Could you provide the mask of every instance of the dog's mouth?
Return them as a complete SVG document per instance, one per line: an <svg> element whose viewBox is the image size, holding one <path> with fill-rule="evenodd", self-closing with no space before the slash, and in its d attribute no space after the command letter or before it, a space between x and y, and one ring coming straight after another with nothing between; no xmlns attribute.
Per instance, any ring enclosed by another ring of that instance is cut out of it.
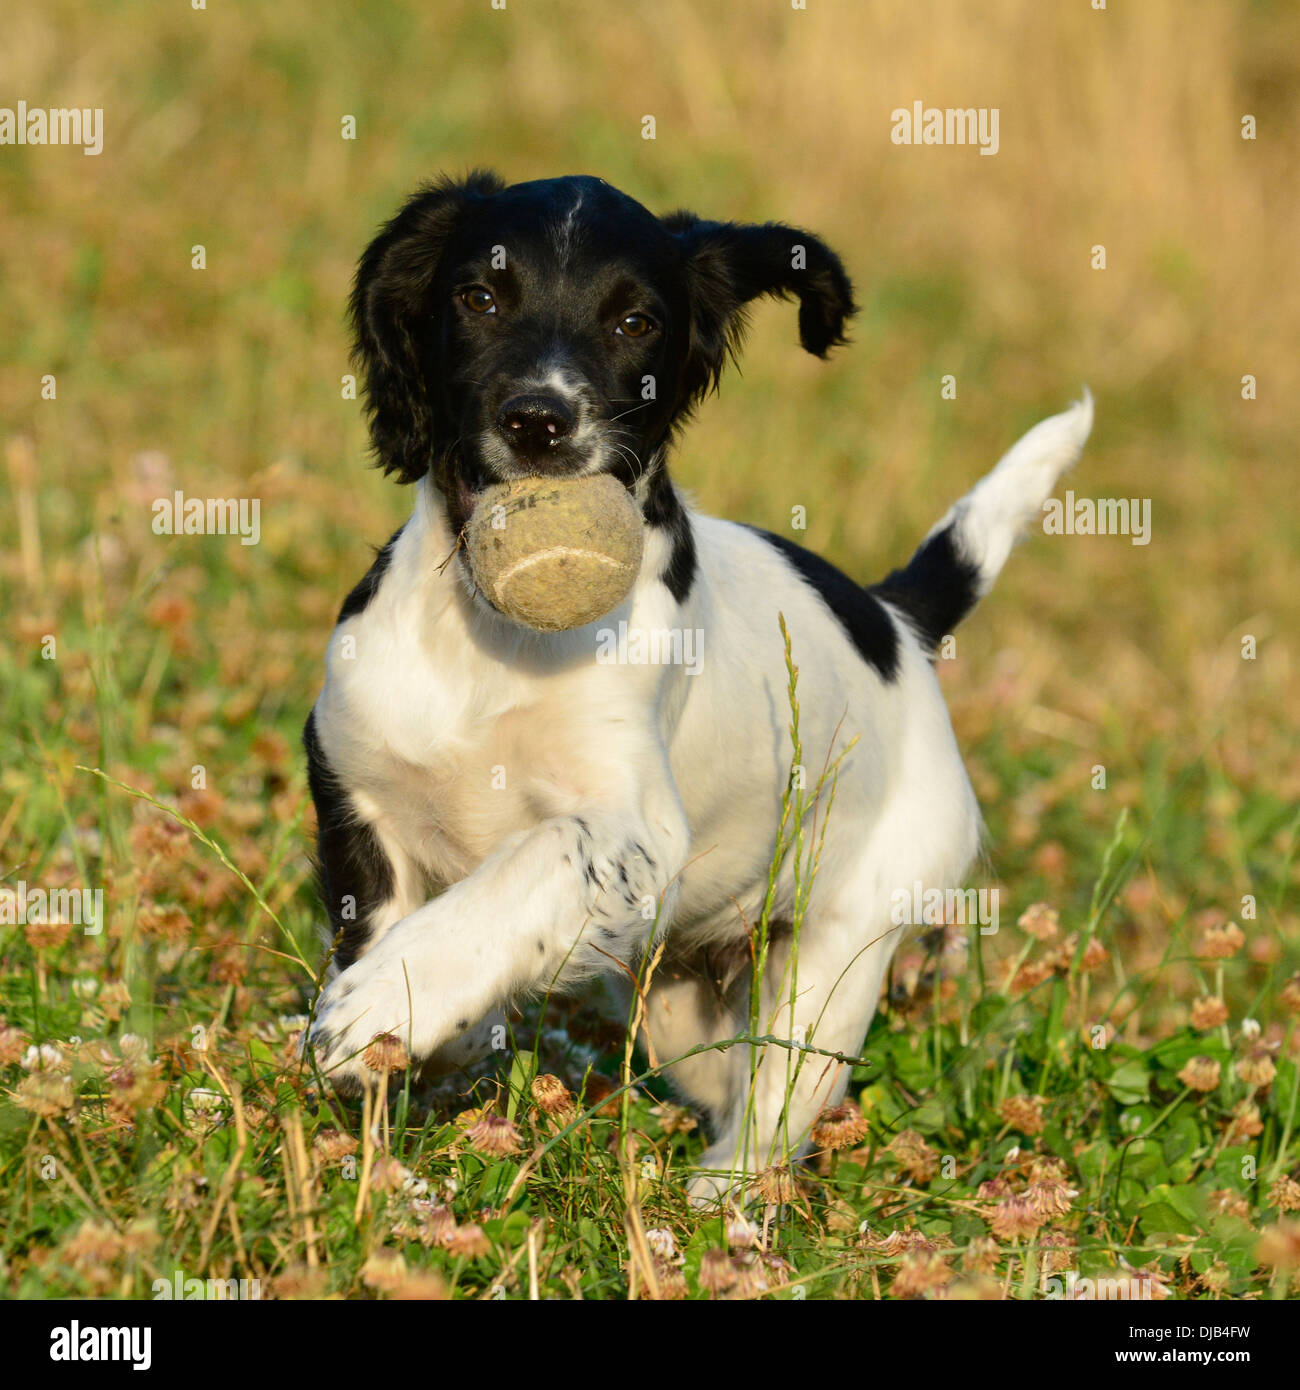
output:
<svg viewBox="0 0 1300 1390"><path fill-rule="evenodd" d="M484 494L493 487L528 478L577 478L603 473L610 473L631 492L635 491L643 469L631 466L623 454L605 455L597 448L579 455L572 455L548 467L546 459L532 461L487 459L471 467L464 458L445 474L442 489L450 519L456 532L462 531Z"/></svg>
<svg viewBox="0 0 1300 1390"><path fill-rule="evenodd" d="M468 518L483 495L491 488L528 479L570 479L593 475L606 469L591 470L588 459L562 467L548 468L541 460L532 466L522 463L506 468L493 469L491 474L468 478L461 471L451 481L449 500L453 511L463 520Z"/></svg>

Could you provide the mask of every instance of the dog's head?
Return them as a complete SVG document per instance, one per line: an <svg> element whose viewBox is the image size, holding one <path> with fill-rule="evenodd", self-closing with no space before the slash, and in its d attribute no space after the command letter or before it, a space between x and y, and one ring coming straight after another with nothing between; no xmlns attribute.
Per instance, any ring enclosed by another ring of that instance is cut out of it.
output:
<svg viewBox="0 0 1300 1390"><path fill-rule="evenodd" d="M373 443L381 466L409 483L431 471L459 528L478 490L520 475L613 473L631 489L654 486L673 428L717 381L726 359L738 350L747 303L761 295L796 296L802 346L819 357L843 340L844 321L854 310L851 286L837 256L816 237L783 224L746 225L705 221L683 211L661 218L596 177L570 177L506 186L493 174L478 172L461 181L444 180L415 194L374 240L360 261L352 301L357 357L364 376Z"/></svg>

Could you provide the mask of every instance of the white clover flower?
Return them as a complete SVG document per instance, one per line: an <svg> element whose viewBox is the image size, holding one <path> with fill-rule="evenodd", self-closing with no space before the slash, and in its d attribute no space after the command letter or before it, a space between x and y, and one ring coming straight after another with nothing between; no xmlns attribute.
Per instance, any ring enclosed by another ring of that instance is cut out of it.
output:
<svg viewBox="0 0 1300 1390"><path fill-rule="evenodd" d="M62 1070L67 1066L62 1050L52 1043L42 1043L43 1044L29 1046L21 1060L21 1065L27 1072L56 1072Z"/></svg>
<svg viewBox="0 0 1300 1390"><path fill-rule="evenodd" d="M759 1228L741 1213L734 1210L728 1217L726 1225L726 1235L729 1246L733 1249L750 1249L758 1245L760 1235Z"/></svg>
<svg viewBox="0 0 1300 1390"><path fill-rule="evenodd" d="M648 1246L654 1255L666 1261L676 1261L678 1254L674 1237L671 1231L666 1228L653 1228L647 1230L645 1234Z"/></svg>
<svg viewBox="0 0 1300 1390"><path fill-rule="evenodd" d="M195 1128L206 1129L215 1127L219 1120L220 1112L225 1104L225 1098L220 1092L207 1088L195 1087L184 1097L183 1112L185 1122Z"/></svg>

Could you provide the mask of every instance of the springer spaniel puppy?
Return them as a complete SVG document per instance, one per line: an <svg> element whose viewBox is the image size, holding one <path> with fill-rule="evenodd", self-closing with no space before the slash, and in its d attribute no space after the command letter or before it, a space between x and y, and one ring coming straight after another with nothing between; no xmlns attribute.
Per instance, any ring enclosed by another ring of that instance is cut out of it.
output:
<svg viewBox="0 0 1300 1390"><path fill-rule="evenodd" d="M672 482L667 464L677 434L738 349L748 303L764 295L796 298L801 346L819 358L842 342L854 297L841 261L818 237L786 225L713 222L682 211L661 218L594 176L512 184L479 172L423 188L380 232L359 261L351 309L375 455L383 469L414 488L413 512L344 603L328 649L326 681L305 728L322 892L337 947L308 1039L325 1074L345 1084L364 1081L363 1052L378 1033L397 1033L417 1061L454 1070L501 1044L505 1006L529 994L575 991L598 975L627 986L662 940L665 949L648 985L642 1038L660 1064L749 1031L751 936L761 918L792 760L783 614L796 665L808 797L828 760L841 759L829 818L829 783L816 808L821 860L794 954L790 926L797 895L792 852L776 874L759 1034L793 1041L701 1051L665 1071L682 1096L707 1113L714 1137L692 1189L702 1201L804 1144L818 1110L843 1098L850 1067L828 1056L859 1051L899 935L894 893L959 887L978 850L981 822L932 664L937 646L986 591L1090 433L1091 399L1037 425L936 525L907 566L866 588L786 538L695 512ZM543 634L502 615L477 592L458 540L482 489L520 476L604 473L624 484L645 518L640 574L622 605L587 627ZM627 638L623 660L608 659L613 633Z"/></svg>

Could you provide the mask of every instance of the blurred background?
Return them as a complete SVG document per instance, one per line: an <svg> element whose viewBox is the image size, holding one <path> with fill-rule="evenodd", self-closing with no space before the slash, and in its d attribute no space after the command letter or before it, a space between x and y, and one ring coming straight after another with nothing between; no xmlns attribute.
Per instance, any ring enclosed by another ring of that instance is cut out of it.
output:
<svg viewBox="0 0 1300 1390"><path fill-rule="evenodd" d="M659 212L685 205L714 218L786 220L818 232L845 257L862 302L851 345L823 365L799 351L790 305L758 308L744 361L686 435L674 471L704 509L788 533L792 506L807 508L806 542L864 581L883 575L1026 426L1092 387L1098 409L1094 438L1070 485L1082 496L1151 498L1151 544L1115 537L1031 537L941 672L994 837L993 872L1016 882L1016 900L1084 901L1119 807L1130 806L1147 839L1125 926L1138 961L1174 920L1271 883L1284 930L1300 766L1295 735L1298 543L1296 433L1300 282L1295 270L1300 10L1279 0L1144 0L1139 4L829 0L619 5L563 0L346 6L316 0L161 7L132 0L95 7L58 0L7 14L0 77L4 101L104 108L104 151L0 146L0 495L4 870L57 881L59 856L131 859L78 761L165 796L188 791L195 762L211 768L208 801L186 803L227 835L250 873L269 867L268 823L293 826L274 900L307 917L303 780L295 739L321 679L323 649L339 602L410 507L410 496L369 469L360 406L340 395L349 352L342 313L355 260L380 221L424 178L486 164L513 181L579 171L603 176ZM153 535L151 502L179 488L189 495L261 498L261 544ZM999 152L891 144L891 110L913 104L1000 109ZM43 635L58 634L58 661L41 660ZM1091 793L1094 765L1108 768L1107 792Z"/></svg>

